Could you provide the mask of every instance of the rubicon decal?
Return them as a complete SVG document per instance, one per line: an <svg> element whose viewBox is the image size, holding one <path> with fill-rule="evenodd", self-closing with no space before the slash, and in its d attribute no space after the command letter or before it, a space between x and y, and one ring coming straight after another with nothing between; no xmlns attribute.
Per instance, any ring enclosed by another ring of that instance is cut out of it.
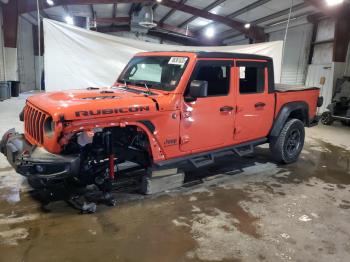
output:
<svg viewBox="0 0 350 262"><path fill-rule="evenodd" d="M75 116L77 117L81 117L81 116L85 117L89 116L106 115L115 114L134 113L147 111L151 111L150 110L149 106L134 106L136 107L131 107L108 109L89 110L87 111L79 111L75 112Z"/></svg>

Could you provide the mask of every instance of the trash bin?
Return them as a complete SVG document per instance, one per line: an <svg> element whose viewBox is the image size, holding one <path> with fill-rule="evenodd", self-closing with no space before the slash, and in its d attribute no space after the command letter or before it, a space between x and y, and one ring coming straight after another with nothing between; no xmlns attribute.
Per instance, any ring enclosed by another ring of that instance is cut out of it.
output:
<svg viewBox="0 0 350 262"><path fill-rule="evenodd" d="M20 92L20 82L18 81L10 81L11 85L11 96L14 97L18 97Z"/></svg>
<svg viewBox="0 0 350 262"><path fill-rule="evenodd" d="M11 96L11 88L9 82L5 81L0 81L0 101L2 101L10 98Z"/></svg>

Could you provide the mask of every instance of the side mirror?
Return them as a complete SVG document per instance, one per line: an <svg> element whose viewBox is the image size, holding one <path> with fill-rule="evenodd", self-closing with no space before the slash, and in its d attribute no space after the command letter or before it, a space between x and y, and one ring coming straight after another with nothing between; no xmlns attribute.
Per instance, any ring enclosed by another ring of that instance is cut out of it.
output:
<svg viewBox="0 0 350 262"><path fill-rule="evenodd" d="M190 85L188 97L185 98L185 101L188 102L192 102L196 101L197 98L206 97L208 92L208 82L206 81L197 80L193 80Z"/></svg>

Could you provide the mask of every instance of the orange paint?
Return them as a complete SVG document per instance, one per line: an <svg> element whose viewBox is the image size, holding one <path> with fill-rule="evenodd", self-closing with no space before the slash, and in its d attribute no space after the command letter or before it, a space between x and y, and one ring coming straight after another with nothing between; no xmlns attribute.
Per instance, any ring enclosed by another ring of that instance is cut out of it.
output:
<svg viewBox="0 0 350 262"><path fill-rule="evenodd" d="M239 94L239 68L234 65L240 61L267 62L263 60L207 58L198 58L196 53L178 52L149 52L137 54L137 56L165 56L188 57L188 64L176 88L172 91L163 91L152 89L154 96L148 96L116 88L121 84L116 83L113 88L108 90L114 93L103 93L99 90L77 90L47 93L39 94L28 98L25 110L25 137L31 144L44 147L51 153L60 153L64 145L68 143L74 133L85 131L92 135L95 128L136 126L148 135L150 143L150 149L153 161L157 162L196 153L229 146L256 139L267 137L276 118L282 106L289 102L302 101L308 103L310 120L316 116L316 106L319 90L310 90L280 93L268 93L269 78L268 69L265 69L265 82L263 92L251 94ZM230 70L230 86L229 94L225 96L199 98L194 102L189 103L184 101L184 93L187 87L196 64L199 60L220 61L232 61L232 66ZM51 116L55 126L53 134L49 136L41 131L44 127L44 121ZM155 128L153 134L141 121L151 121ZM223 107L232 107L233 111L219 111ZM94 100L88 99L96 96L110 98ZM145 91L145 88L130 85L131 88Z"/></svg>

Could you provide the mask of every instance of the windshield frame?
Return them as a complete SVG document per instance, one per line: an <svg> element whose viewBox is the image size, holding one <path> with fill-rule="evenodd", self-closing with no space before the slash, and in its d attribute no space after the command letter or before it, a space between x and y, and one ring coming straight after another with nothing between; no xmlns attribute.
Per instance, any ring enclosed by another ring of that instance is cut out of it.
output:
<svg viewBox="0 0 350 262"><path fill-rule="evenodd" d="M131 81L127 81L127 85L128 84L147 89L151 89L159 91L167 92L171 92L177 89L181 80L184 75L190 61L190 57L185 55L170 55L166 54L168 55L157 55L135 56L130 60L121 73L118 78L116 82L120 84L124 84L125 82L123 78L125 73L130 67L134 59L147 58L167 58L171 59L173 57L180 57L187 58L187 60L183 67L182 72L176 83L173 85L169 85L169 88L163 88L167 85L161 83L157 83L150 81L141 80ZM139 82L146 83L147 87L143 84L137 83Z"/></svg>

